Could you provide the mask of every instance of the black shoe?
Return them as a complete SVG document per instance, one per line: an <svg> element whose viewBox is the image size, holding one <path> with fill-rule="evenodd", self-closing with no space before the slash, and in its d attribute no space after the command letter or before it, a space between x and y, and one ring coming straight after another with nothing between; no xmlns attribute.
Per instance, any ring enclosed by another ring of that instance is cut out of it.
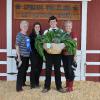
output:
<svg viewBox="0 0 100 100"><path fill-rule="evenodd" d="M25 83L21 86L27 86L29 86L25 84Z"/></svg>
<svg viewBox="0 0 100 100"><path fill-rule="evenodd" d="M20 89L15 90L18 92L22 92L24 90L22 88Z"/></svg>
<svg viewBox="0 0 100 100"><path fill-rule="evenodd" d="M35 85L35 88L40 88L40 85Z"/></svg>
<svg viewBox="0 0 100 100"><path fill-rule="evenodd" d="M44 88L42 91L42 93L45 93L49 91L51 89Z"/></svg>
<svg viewBox="0 0 100 100"><path fill-rule="evenodd" d="M33 85L29 88L33 89L37 86Z"/></svg>
<svg viewBox="0 0 100 100"><path fill-rule="evenodd" d="M61 89L57 89L57 91L62 93L66 93L66 89L60 88Z"/></svg>

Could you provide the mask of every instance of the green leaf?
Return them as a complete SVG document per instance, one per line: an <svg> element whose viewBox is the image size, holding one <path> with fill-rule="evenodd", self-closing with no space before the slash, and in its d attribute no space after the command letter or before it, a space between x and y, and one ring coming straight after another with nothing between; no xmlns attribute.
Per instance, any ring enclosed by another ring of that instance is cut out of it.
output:
<svg viewBox="0 0 100 100"><path fill-rule="evenodd" d="M40 55L41 56L45 59L43 45L45 43L64 43L65 44L65 48L66 48L69 54L75 54L76 53L76 49L77 45L76 46L76 41L75 41L69 36L70 35L65 32L62 32L61 29L56 30L55 32L53 31L49 31L44 35L40 36L42 35L38 35L35 40L35 47Z"/></svg>

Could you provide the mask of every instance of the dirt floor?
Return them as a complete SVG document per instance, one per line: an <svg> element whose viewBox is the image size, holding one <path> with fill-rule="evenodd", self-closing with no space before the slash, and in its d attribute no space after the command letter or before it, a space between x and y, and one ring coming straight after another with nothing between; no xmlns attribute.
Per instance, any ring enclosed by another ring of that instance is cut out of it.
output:
<svg viewBox="0 0 100 100"><path fill-rule="evenodd" d="M0 100L100 100L100 83L98 82L81 81L78 81L74 82L74 91L70 93L61 93L57 92L55 88L55 84L53 82L51 86L52 89L50 91L46 93L42 93L41 91L43 87L43 82L41 82L41 87L37 89L30 89L30 88L29 86L25 87L24 86L24 91L22 92L17 93L15 89L16 83L15 81L11 82L13 81L0 81ZM63 87L65 86L64 84L65 82L63 83ZM29 82L26 83L29 84Z"/></svg>

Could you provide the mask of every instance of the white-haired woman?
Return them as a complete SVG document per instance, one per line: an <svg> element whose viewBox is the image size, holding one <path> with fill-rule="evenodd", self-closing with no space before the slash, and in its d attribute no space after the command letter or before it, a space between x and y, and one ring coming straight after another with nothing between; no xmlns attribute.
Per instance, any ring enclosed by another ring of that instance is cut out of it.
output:
<svg viewBox="0 0 100 100"><path fill-rule="evenodd" d="M19 31L16 37L16 53L18 57L17 61L18 59L18 62L22 63L19 65L21 66L18 66L17 83L16 81L16 91L19 91L17 92L22 91L23 91L23 87L22 89L24 79L26 78L26 72L28 68L29 64L29 60L31 48L30 45L30 40L28 36L27 37L28 26L29 28L29 23L25 20L24 20L20 22L20 33Z"/></svg>
<svg viewBox="0 0 100 100"><path fill-rule="evenodd" d="M75 77L74 70L72 67L73 63L73 62L75 59L74 60L75 55L72 55L68 53L66 49L64 49L62 53L62 60L64 68L66 81L66 86L67 92L69 92L73 91L73 83ZM64 21L64 29L65 31L71 38L77 42L77 34L73 32L72 31L72 25L73 25L72 21Z"/></svg>

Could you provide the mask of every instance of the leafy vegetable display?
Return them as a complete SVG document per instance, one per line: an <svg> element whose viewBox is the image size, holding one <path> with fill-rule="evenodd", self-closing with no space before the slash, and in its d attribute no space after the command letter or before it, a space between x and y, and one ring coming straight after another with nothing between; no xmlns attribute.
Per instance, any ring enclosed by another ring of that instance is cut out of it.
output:
<svg viewBox="0 0 100 100"><path fill-rule="evenodd" d="M41 57L42 55L43 59L45 59L44 52L43 44L46 43L64 43L65 45L65 47L68 53L74 55L76 52L76 41L71 38L68 33L64 32L63 32L59 29L55 31L49 31L44 35L40 36L42 35L38 35L35 40L35 47L40 55Z"/></svg>

